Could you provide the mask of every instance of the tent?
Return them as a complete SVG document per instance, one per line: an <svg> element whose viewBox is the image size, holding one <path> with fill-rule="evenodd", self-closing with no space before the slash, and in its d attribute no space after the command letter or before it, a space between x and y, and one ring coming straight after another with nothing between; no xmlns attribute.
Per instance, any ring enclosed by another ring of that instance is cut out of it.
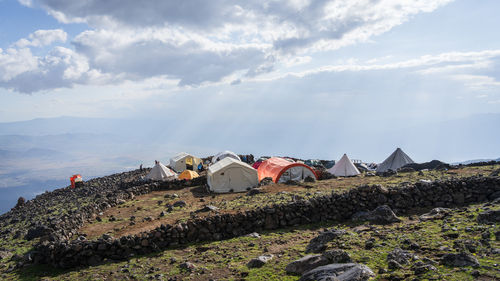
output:
<svg viewBox="0 0 500 281"><path fill-rule="evenodd" d="M379 172L384 172L390 170L396 171L398 169L408 164L414 163L414 161L406 154L399 148L397 148L385 161L380 164L379 165L376 171Z"/></svg>
<svg viewBox="0 0 500 281"><path fill-rule="evenodd" d="M329 170L327 171L336 176L353 176L358 175L361 173L359 171L345 153L342 157L332 168L328 169Z"/></svg>
<svg viewBox="0 0 500 281"><path fill-rule="evenodd" d="M177 178L177 174L173 171L164 165L159 162L156 162L155 166L151 169L151 171L147 174L146 179L155 180L172 180Z"/></svg>
<svg viewBox="0 0 500 281"><path fill-rule="evenodd" d="M189 170L186 170L179 174L178 178L181 179L190 180L199 177L199 174L197 172Z"/></svg>
<svg viewBox="0 0 500 281"><path fill-rule="evenodd" d="M262 162L258 168L259 181L267 177L271 177L275 183L281 182L285 182L289 180L293 180L300 181L309 176L317 179L317 175L312 168L302 163L294 163L287 160L283 158L277 157L273 157Z"/></svg>
<svg viewBox="0 0 500 281"><path fill-rule="evenodd" d="M227 151L220 152L213 157L211 161L212 164L214 164L219 161L227 157L230 157L236 160L241 161L240 157L234 153L226 150Z"/></svg>
<svg viewBox="0 0 500 281"><path fill-rule="evenodd" d="M201 159L193 156L184 152L182 152L170 159L170 167L177 172L181 172L189 168L189 169L194 171L198 171L198 165L203 162L202 161Z"/></svg>
<svg viewBox="0 0 500 281"><path fill-rule="evenodd" d="M230 157L227 157L210 166L207 173L207 181L210 190L217 193L231 192L243 192L250 188L257 186L259 182L258 178L257 171L247 164L241 161L239 161Z"/></svg>

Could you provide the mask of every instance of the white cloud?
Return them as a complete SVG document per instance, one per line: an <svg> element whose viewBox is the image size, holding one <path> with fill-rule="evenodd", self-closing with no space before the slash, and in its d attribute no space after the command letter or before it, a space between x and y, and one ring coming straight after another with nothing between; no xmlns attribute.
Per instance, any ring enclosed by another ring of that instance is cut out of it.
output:
<svg viewBox="0 0 500 281"><path fill-rule="evenodd" d="M21 48L32 46L35 47L40 47L49 45L55 42L65 42L67 39L67 33L60 29L54 29L52 30L38 30L33 33L29 35L27 39L25 38L21 39L14 44L18 47Z"/></svg>
<svg viewBox="0 0 500 281"><path fill-rule="evenodd" d="M254 0L236 2L227 0L186 0L181 2L156 0L145 3L133 0L86 1L34 0L33 3L23 0L22 4L42 7L62 23L79 22L87 23L92 29L81 33L73 39L75 64L62 64L71 69L55 72L62 75L58 81L72 81L76 83L94 83L94 78L107 81L140 80L157 76L179 81L179 85L195 86L211 83L239 81L272 73L281 66L290 67L309 62L312 54L327 50L333 50L360 42L365 42L375 35L381 34L423 12L431 12L452 0L422 0L418 1L370 0L343 1L321 0L268 1ZM61 30L40 30L14 44L18 50L28 47L38 47L66 41L67 34ZM86 69L88 79L79 79L82 69ZM35 58L39 62L45 62L40 68L45 68L47 58ZM8 77L14 77L20 73L15 72ZM35 92L37 87L28 87ZM44 84L34 80L33 84Z"/></svg>

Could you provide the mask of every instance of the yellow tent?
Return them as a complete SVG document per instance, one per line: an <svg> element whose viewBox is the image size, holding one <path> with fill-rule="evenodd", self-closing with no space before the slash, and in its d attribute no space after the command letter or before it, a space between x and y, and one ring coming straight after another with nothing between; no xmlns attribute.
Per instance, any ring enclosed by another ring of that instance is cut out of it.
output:
<svg viewBox="0 0 500 281"><path fill-rule="evenodd" d="M189 180L195 178L199 177L199 174L197 172L189 170L186 170L179 174L178 178L181 179Z"/></svg>

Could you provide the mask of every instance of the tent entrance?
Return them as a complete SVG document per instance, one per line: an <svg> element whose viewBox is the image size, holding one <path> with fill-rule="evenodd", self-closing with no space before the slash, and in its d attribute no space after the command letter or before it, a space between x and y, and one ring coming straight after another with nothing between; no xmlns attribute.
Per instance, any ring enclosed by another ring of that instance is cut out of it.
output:
<svg viewBox="0 0 500 281"><path fill-rule="evenodd" d="M186 169L191 170L193 170L194 172L193 166L193 162L194 162L192 157L187 157L185 160L186 165Z"/></svg>

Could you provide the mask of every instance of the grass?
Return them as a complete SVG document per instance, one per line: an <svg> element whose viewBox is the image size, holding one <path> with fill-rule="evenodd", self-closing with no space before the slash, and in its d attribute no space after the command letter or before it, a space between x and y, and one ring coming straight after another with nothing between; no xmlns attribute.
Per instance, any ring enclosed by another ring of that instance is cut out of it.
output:
<svg viewBox="0 0 500 281"><path fill-rule="evenodd" d="M98 266L68 270L56 269L46 265L30 266L11 272L6 270L16 262L4 260L0 261L0 280L148 280L162 274L164 281L170 277L176 277L180 280L205 280L209 279L226 280L298 280L299 276L285 274L284 269L288 263L305 255L305 249L310 240L324 228L336 227L346 230L348 234L328 244L328 249L344 249L350 254L354 261L366 264L377 274L374 280L414 280L474 280L470 272L477 270L483 280L500 280L500 256L491 254L488 248L480 242L482 233L488 230L491 234L491 248L500 248L500 242L495 240L493 233L500 230L500 226L479 225L476 221L477 214L485 210L484 205L478 204L462 209L455 209L450 217L440 220L420 222L412 216L402 218L404 222L383 226L366 226L360 223L339 222L326 222L264 232L260 233L262 238L240 237L224 241L197 243L175 248L149 255L134 257L126 261L102 264ZM109 232L121 224L128 224L130 215L128 211L133 210L137 222L147 215L156 218L166 204L181 200L188 201L188 208L175 208L168 216L174 217L176 221L187 220L194 208L206 204L213 204L220 208L222 212L249 209L270 204L290 202L297 196L308 198L331 192L343 192L360 184L380 184L387 186L427 179L431 180L480 174L488 175L492 171L500 167L500 166L471 167L450 171L457 174L437 171L429 171L420 176L416 173L405 173L397 177L382 178L378 177L361 177L315 182L309 190L302 187L277 185L265 187L269 193L252 196L245 196L240 194L222 195L215 198L204 197L206 202L200 202L195 206L189 207L200 199L194 198L189 190L171 191L179 194L180 198L165 199L164 195L170 192L160 192L141 196L109 210L118 220L110 223L107 212L102 216L103 222L93 222L87 225L105 229ZM398 270L378 273L379 269L387 270L387 254L396 247L405 248L405 239L418 243L421 249L412 251L420 257L438 261L443 253L459 251L453 247L460 240L468 240L478 241L479 245L475 254L481 265L478 269L468 268L460 269L435 264L436 270L418 276L414 275L411 269L413 262ZM36 241L26 241L22 238L0 241L0 248L13 249L15 254L23 255L28 252ZM274 258L260 269L249 269L246 265L249 260L265 253L273 254ZM180 269L179 265L186 261L194 263L197 268L191 272ZM372 237L375 241L372 249L365 249L365 242ZM64 213L63 205L56 204L53 212ZM445 235L452 232L459 233L459 238L450 238ZM16 229L26 227L23 221L15 224ZM451 230L442 231L444 224ZM162 205L157 205L159 200L163 201ZM450 250L441 250L446 246ZM279 193L284 190L289 193Z"/></svg>

